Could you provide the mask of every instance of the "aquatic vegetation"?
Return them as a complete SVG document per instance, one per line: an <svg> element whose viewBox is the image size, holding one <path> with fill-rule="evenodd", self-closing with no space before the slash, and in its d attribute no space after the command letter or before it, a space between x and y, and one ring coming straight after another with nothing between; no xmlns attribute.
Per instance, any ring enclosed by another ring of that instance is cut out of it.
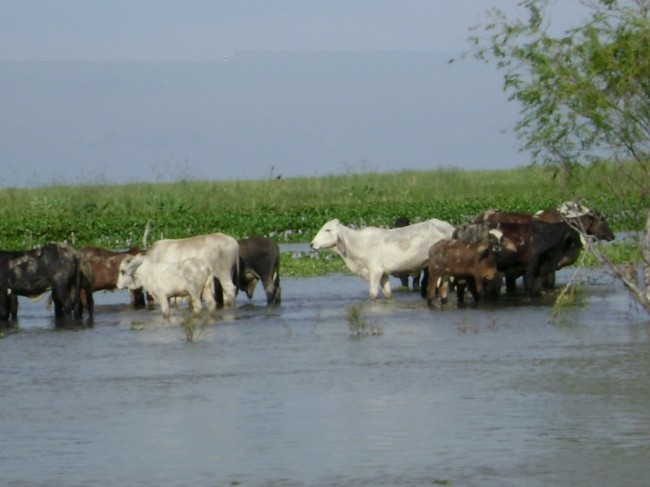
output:
<svg viewBox="0 0 650 487"><path fill-rule="evenodd" d="M376 323L370 323L366 317L361 304L357 303L358 304L353 304L346 307L346 317L351 336L356 337L360 337L370 335L376 336L384 334L382 328Z"/></svg>
<svg viewBox="0 0 650 487"><path fill-rule="evenodd" d="M317 178L288 178L251 181L181 181L174 183L77 186L53 186L0 189L0 249L27 249L52 241L65 241L77 247L92 245L112 249L121 249L142 244L147 222L152 221L148 243L163 238L180 238L219 231L237 238L264 236L282 243L302 243L310 241L324 222L335 217L347 224L359 227L370 225L389 227L398 216L408 216L413 223L435 217L457 225L488 208L533 212L575 197L580 198L591 207L606 214L610 226L617 231L639 230L645 225L645 213L639 209L650 206L647 201L636 201L630 192L619 195L603 190L602 180L612 181L612 172L607 164L592 168L583 182L568 192L543 168L531 167L508 170L478 171L443 169L389 173L350 174ZM283 254L281 266L283 275L304 276L347 271L340 258L328 252ZM615 253L614 262L639 258L633 242L615 244L606 246L606 251Z"/></svg>

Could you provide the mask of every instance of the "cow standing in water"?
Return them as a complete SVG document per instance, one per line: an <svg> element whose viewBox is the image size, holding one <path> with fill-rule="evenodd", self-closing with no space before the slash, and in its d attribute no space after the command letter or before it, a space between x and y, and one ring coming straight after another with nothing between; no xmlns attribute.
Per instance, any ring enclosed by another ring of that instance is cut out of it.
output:
<svg viewBox="0 0 650 487"><path fill-rule="evenodd" d="M515 246L505 249L498 254L496 259L498 270L506 276L506 287L509 292L513 292L516 278L523 275L524 279L524 290L529 297L539 293L541 280L545 276L568 264L575 262L582 248L582 244L579 232L565 222L551 223L535 220L529 222L517 223L500 223L496 225L488 222L468 224L459 227L454 234L454 238L464 242L473 242L487 238L496 231Z"/></svg>
<svg viewBox="0 0 650 487"><path fill-rule="evenodd" d="M478 302L482 294L484 281L492 281L497 275L497 256L502 250L501 239L496 235L491 235L488 239L471 242L463 242L453 239L443 239L432 245L429 251L428 274L428 280L426 284L426 298L429 305L433 304L436 294L444 305L447 301L448 288L452 279L456 282L458 301L462 303L466 284L468 286L475 302Z"/></svg>
<svg viewBox="0 0 650 487"><path fill-rule="evenodd" d="M146 254L125 257L120 264L117 283L117 288L137 289L142 288L154 298L159 303L164 318L170 318L170 310L169 299L176 297L189 297L193 311L198 314L202 308L201 296L205 288L208 292L207 296L214 296L214 280L211 268L205 264L204 259L194 258L189 258L172 263L156 261ZM217 308L213 300L208 300L210 312Z"/></svg>
<svg viewBox="0 0 650 487"><path fill-rule="evenodd" d="M49 243L41 247L26 251L0 251L0 317L0 321L7 321L11 318L17 319L18 306L16 296L38 297L51 290L56 318L66 318L74 315L75 318L81 318L79 304L81 288L84 284L82 274L82 258L77 250L64 244L56 243Z"/></svg>
<svg viewBox="0 0 650 487"><path fill-rule="evenodd" d="M235 284L238 280L239 266L239 246L237 240L230 236L222 233L213 233L205 235L180 239L165 239L154 242L147 250L146 254L153 262L170 263L179 262L191 258L196 258L204 262L206 268L210 268L214 281L213 285L206 283L203 297L211 308L213 304L217 305L234 306L237 288Z"/></svg>
<svg viewBox="0 0 650 487"><path fill-rule="evenodd" d="M473 218L470 222L459 227L455 234L455 238L460 238L467 241L485 237L486 228L500 228L505 224L524 224L532 222L565 223L578 232L585 245L587 240L602 240L609 241L614 240L615 236L603 215L592 210L579 203L572 201L561 203L556 209L552 208L540 211L534 214L522 212L506 212L496 209L487 210ZM541 284L546 289L552 289L555 285L555 271L564 266L572 265L579 256L581 248L573 246L568 246L566 256L558 262L559 268L546 270L541 277ZM510 275L506 274L506 287L511 293L515 288L515 281L517 273L511 272Z"/></svg>
<svg viewBox="0 0 650 487"><path fill-rule="evenodd" d="M143 252L141 249L134 247L124 251L114 251L97 247L85 247L79 250L79 251L87 265L90 267L91 287L93 292L103 290L112 291L117 288L117 282L120 263L129 255L136 255ZM135 289L131 291L131 302L136 307L141 307L145 306L145 297L142 289ZM81 304L90 308L92 305L92 294L87 297L85 292L81 293Z"/></svg>
<svg viewBox="0 0 650 487"><path fill-rule="evenodd" d="M280 276L279 272L280 256L279 245L275 241L262 237L252 237L238 240L240 264L238 288L246 293L248 298L252 299L257 282L261 280L266 296L267 304L280 304L281 299Z"/></svg>
<svg viewBox="0 0 650 487"><path fill-rule="evenodd" d="M427 264L429 255L428 251L432 244L444 238L451 238L454 228L450 223L434 219L400 228L387 229L376 227L368 227L358 230L342 225L337 218L324 224L311 242L311 247L316 250L323 249L330 249L341 256L349 269L369 282L369 295L372 300L376 299L381 288L384 298L390 299L392 295L389 279L390 274L402 272L416 272L422 270Z"/></svg>

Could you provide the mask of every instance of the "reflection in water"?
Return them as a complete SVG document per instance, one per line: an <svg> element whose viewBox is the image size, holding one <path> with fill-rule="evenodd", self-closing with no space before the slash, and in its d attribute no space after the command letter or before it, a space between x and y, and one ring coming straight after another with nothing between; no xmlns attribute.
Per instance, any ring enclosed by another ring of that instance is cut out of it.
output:
<svg viewBox="0 0 650 487"><path fill-rule="evenodd" d="M570 310L559 323L546 302L512 302L429 310L417 294L399 291L391 302L367 302L367 286L356 276L331 276L306 279L284 279L285 299L280 307L267 308L262 296L250 303L240 296L237 308L218 312L195 342L187 342L180 323L185 316L181 310L166 322L157 310L131 310L123 293L100 294L93 327L55 329L50 314L40 303L21 302L20 330L0 339L0 369L2 373L0 475L1 485L284 485L288 486L353 485L642 485L648 482L650 446L650 379L649 324L644 313L633 308L619 287L592 280L585 306ZM365 319L380 325L383 335L350 337L345 308L358 304Z"/></svg>

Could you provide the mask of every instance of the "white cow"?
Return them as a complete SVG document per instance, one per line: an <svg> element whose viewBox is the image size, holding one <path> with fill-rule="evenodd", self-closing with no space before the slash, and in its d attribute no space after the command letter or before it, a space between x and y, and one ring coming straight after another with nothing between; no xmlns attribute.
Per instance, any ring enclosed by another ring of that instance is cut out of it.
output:
<svg viewBox="0 0 650 487"><path fill-rule="evenodd" d="M169 318L170 313L169 298L189 296L193 311L197 313L201 311L202 307L201 296L205 289L209 289L209 293L214 294L214 282L212 270L206 266L203 260L196 258L190 258L173 263L157 262L147 255L141 254L127 257L120 263L117 284L120 289L127 288L132 290L142 288L160 302L161 311L165 318ZM211 311L217 308L213 304Z"/></svg>
<svg viewBox="0 0 650 487"><path fill-rule="evenodd" d="M337 218L324 224L312 241L311 246L314 250L331 249L341 256L349 269L369 282L369 294L371 299L376 299L381 285L383 296L388 300L392 296L388 274L402 272L416 272L426 267L429 258L428 250L438 240L451 238L455 227L447 222L435 219L398 228L387 229L375 227L368 227L356 230L341 224Z"/></svg>
<svg viewBox="0 0 650 487"><path fill-rule="evenodd" d="M223 293L223 304L228 307L235 304L237 288L235 282L239 272L239 246L237 240L230 236L220 233L213 233L205 235L181 239L165 239L157 241L147 250L147 254L153 261L172 263L181 261L190 258L197 258L203 261L206 267L212 269L213 277L217 279ZM216 305L215 293L209 294L207 289L208 283L202 297L207 301L209 306Z"/></svg>

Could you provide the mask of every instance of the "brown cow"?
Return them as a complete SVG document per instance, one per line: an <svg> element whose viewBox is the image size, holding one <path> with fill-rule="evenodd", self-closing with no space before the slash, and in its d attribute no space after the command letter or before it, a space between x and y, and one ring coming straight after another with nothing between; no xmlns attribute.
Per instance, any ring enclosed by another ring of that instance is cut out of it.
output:
<svg viewBox="0 0 650 487"><path fill-rule="evenodd" d="M471 242L467 242L451 239L446 239L439 241L432 245L429 251L428 272L428 279L426 297L428 304L432 304L436 293L442 304L446 303L449 285L452 278L456 281L461 283L457 292L458 300L462 302L465 285L463 281L467 283L475 302L479 301L483 288L483 280L493 280L497 274L496 256L502 249L500 243L493 238Z"/></svg>
<svg viewBox="0 0 650 487"><path fill-rule="evenodd" d="M143 252L141 249L134 247L127 250L118 252L96 247L86 247L79 250L84 260L90 268L91 282L91 287L93 291L106 290L115 290L118 276L119 266L123 259L129 255L136 255ZM142 289L131 292L131 301L134 306L139 307L145 306L145 298ZM90 308L92 305L92 296L87 297L82 292L81 302Z"/></svg>
<svg viewBox="0 0 650 487"><path fill-rule="evenodd" d="M579 233L571 226L564 222L554 223L533 220L525 223L487 223L468 224L458 227L454 233L454 238L464 241L471 242L487 238L490 233L497 232L515 245L515 250L505 249L497 255L497 269L505 274L507 290L513 292L516 278L523 275L525 292L530 296L537 293L538 284L542 277L555 272L559 268L575 261L582 248L582 244Z"/></svg>
<svg viewBox="0 0 650 487"><path fill-rule="evenodd" d="M487 210L473 218L470 223L524 223L535 220L553 223L566 222L574 227L580 232L597 240L603 240L610 241L616 238L603 215L593 211L575 202L565 202L560 205L557 210L552 208L540 211L534 214L522 212L505 212L498 209L493 209Z"/></svg>
<svg viewBox="0 0 650 487"><path fill-rule="evenodd" d="M491 226L496 227L504 223L525 223L533 221L541 221L549 223L555 223L566 222L586 237L590 237L596 240L612 241L615 236L603 215L593 211L576 202L570 201L561 204L557 209L546 209L533 214L521 212L506 212L496 209L487 210L474 218L468 225L470 229L473 223L484 223ZM541 278L542 286L546 289L552 289L555 284L555 270L565 266L572 265L581 253L572 247L567 255L559 261L558 268L545 273ZM506 275L506 285L509 290L514 290L514 282L511 276ZM466 234L464 239L468 239L468 230L459 228L458 232ZM480 234L473 239L484 238Z"/></svg>

